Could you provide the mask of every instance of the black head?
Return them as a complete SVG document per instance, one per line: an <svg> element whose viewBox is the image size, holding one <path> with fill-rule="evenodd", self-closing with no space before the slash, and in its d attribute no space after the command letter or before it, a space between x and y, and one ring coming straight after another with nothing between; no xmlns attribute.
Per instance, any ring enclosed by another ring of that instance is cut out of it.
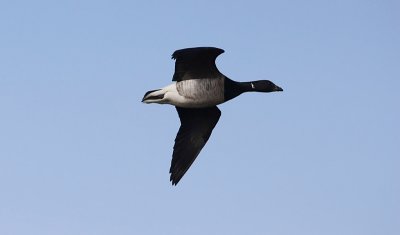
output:
<svg viewBox="0 0 400 235"><path fill-rule="evenodd" d="M269 92L282 91L284 90L280 87L276 85L272 82L268 80L258 80L260 81L256 81L249 83L251 84L251 88L255 91L262 92Z"/></svg>

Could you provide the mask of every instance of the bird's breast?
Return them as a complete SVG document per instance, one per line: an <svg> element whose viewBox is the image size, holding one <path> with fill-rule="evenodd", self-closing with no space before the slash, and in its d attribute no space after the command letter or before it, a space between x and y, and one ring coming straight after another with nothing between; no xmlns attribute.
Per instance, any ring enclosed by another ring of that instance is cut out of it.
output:
<svg viewBox="0 0 400 235"><path fill-rule="evenodd" d="M184 98L184 103L176 105L177 106L191 108L196 108L209 107L217 105L224 102L224 82L223 78L215 78L213 79L197 79L187 80L181 81L176 83L176 87L178 94Z"/></svg>

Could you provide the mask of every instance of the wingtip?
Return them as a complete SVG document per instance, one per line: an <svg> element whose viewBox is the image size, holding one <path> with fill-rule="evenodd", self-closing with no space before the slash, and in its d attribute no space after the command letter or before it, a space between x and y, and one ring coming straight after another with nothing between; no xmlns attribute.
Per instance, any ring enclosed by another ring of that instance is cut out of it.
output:
<svg viewBox="0 0 400 235"><path fill-rule="evenodd" d="M173 170L171 167L169 172L170 174L170 181L172 185L172 186L176 186L180 181L182 178L182 176L178 176L180 175L176 173L178 172L173 172Z"/></svg>
<svg viewBox="0 0 400 235"><path fill-rule="evenodd" d="M179 180L177 180L173 177L172 173L170 177L170 181L172 185L172 186L176 186L178 184Z"/></svg>

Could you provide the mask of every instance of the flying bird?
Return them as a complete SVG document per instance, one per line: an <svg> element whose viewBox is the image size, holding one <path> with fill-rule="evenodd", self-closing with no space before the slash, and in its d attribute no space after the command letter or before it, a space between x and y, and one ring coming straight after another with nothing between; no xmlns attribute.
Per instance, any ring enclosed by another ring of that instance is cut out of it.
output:
<svg viewBox="0 0 400 235"><path fill-rule="evenodd" d="M177 50L172 55L172 59L175 59L175 71L172 79L173 83L163 88L149 91L145 93L142 102L147 103L170 104L176 107L180 119L181 125L175 139L171 164L169 172L172 185L176 185L184 175L197 157L209 138L220 117L221 113L217 106L218 105L232 99L245 92L270 92L283 91L283 89L272 82L268 80L262 80L247 82L239 82L231 80L220 72L216 66L215 61L218 56L225 51L214 47L196 47Z"/></svg>

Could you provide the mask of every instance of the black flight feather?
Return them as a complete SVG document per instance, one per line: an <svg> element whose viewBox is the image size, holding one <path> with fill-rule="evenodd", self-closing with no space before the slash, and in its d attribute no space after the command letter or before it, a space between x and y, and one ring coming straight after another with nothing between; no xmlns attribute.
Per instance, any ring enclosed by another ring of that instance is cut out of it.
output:
<svg viewBox="0 0 400 235"><path fill-rule="evenodd" d="M176 137L174 147L170 170L170 180L174 186L177 184L192 164L208 140L212 132L220 117L221 112L215 105L214 107L195 109L176 107L181 123L179 130Z"/></svg>
<svg viewBox="0 0 400 235"><path fill-rule="evenodd" d="M172 55L172 59L176 59L175 66L175 72L172 81L180 81L193 79L214 78L218 78L223 76L219 71L216 66L215 61L218 55L223 54L224 50L218 48L212 47L197 47L195 48L191 48L183 49L175 51Z"/></svg>

